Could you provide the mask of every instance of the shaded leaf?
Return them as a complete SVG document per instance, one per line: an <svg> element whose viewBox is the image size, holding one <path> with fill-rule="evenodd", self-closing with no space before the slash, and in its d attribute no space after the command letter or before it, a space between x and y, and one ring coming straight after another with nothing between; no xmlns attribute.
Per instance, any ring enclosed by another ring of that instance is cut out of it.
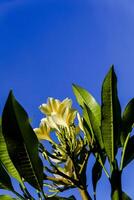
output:
<svg viewBox="0 0 134 200"><path fill-rule="evenodd" d="M13 189L12 184L10 178L3 165L1 161L0 162L0 189L11 190L12 192Z"/></svg>
<svg viewBox="0 0 134 200"><path fill-rule="evenodd" d="M114 67L112 66L110 70L106 76L103 82L102 89L102 125L101 123L103 141L104 143L105 149L110 162L112 162L114 161L117 150L118 142L119 144L120 133L121 115L121 110L117 94L117 80L116 75L114 71Z"/></svg>
<svg viewBox="0 0 134 200"><path fill-rule="evenodd" d="M88 184L87 183L87 175L86 177L87 173L86 175L87 169L86 171L88 163L88 159L91 153L91 152L86 149L86 145L85 147L84 145L80 153L79 158L80 159L76 159L79 161L75 161L78 163L80 169L79 170L80 179L81 179L84 185Z"/></svg>
<svg viewBox="0 0 134 200"><path fill-rule="evenodd" d="M87 144L90 146L92 146L93 138L93 132L91 128L91 124L89 128L89 126L84 118L83 118L83 125L84 131L86 138ZM84 113L83 112L83 117L84 117Z"/></svg>
<svg viewBox="0 0 134 200"><path fill-rule="evenodd" d="M96 194L96 187L98 182L101 177L102 173L102 166L99 161L99 157L98 159L97 157L94 165L92 169L92 181L94 193L95 196ZM104 166L104 164L106 159L105 156L102 156L101 160L102 158L102 162Z"/></svg>
<svg viewBox="0 0 134 200"><path fill-rule="evenodd" d="M31 126L30 127L29 120L27 114L20 104L17 102L13 95L12 91L11 91L6 102L3 113L2 118L2 129L5 140L9 154L10 157L12 161L19 173L26 181L39 190L42 190L43 184L43 166L38 154L38 140Z"/></svg>
<svg viewBox="0 0 134 200"><path fill-rule="evenodd" d="M94 115L98 124L99 127L101 124L101 111L100 106L96 101L94 98L88 91L81 87L77 85L73 84L73 91L76 97L77 101L82 108L84 107L84 104L86 104L90 109Z"/></svg>
<svg viewBox="0 0 134 200"><path fill-rule="evenodd" d="M133 200L124 192L122 192L122 200Z"/></svg>
<svg viewBox="0 0 134 200"><path fill-rule="evenodd" d="M123 168L127 166L134 158L134 136L132 136L128 141L125 152L124 157L123 164Z"/></svg>
<svg viewBox="0 0 134 200"><path fill-rule="evenodd" d="M7 148L4 137L3 138L2 129L0 126L0 158L1 162L5 165L4 166L10 175L15 178L22 184L23 184L21 180L21 178L19 174L11 160L9 156Z"/></svg>
<svg viewBox="0 0 134 200"><path fill-rule="evenodd" d="M121 143L123 147L126 138L129 132L130 133L132 131L132 127L134 123L134 97L127 105L125 108L124 113L123 111L122 122L122 128L121 139Z"/></svg>

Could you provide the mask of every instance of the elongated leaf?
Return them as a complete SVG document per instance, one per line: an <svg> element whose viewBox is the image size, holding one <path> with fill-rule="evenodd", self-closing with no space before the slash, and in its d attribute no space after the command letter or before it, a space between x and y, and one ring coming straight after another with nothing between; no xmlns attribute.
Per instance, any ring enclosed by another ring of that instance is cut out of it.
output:
<svg viewBox="0 0 134 200"><path fill-rule="evenodd" d="M102 138L101 131L100 127L99 127L96 119L93 112L92 112L90 108L85 105L87 104L84 104L83 112L83 116L89 127L91 131L91 133L94 135L91 137L95 138L95 141L96 139L101 149L104 149L104 144Z"/></svg>
<svg viewBox="0 0 134 200"><path fill-rule="evenodd" d="M10 158L21 176L22 177L29 183L34 187L38 189L38 190L42 190L43 184L43 166L38 154L38 140L31 126L30 126L27 114L20 104L17 102L13 95L12 90L9 95L6 103L4 109L2 117L2 127L3 135L5 139Z"/></svg>
<svg viewBox="0 0 134 200"><path fill-rule="evenodd" d="M92 181L94 193L95 196L96 194L96 187L98 182L101 177L102 173L102 166L99 161L99 157L98 159L97 157L94 165L92 169ZM106 158L103 154L101 157L102 161L103 166L104 165Z"/></svg>
<svg viewBox="0 0 134 200"><path fill-rule="evenodd" d="M76 163L79 163L79 174L80 178L82 181L85 186L87 183L87 176L86 175L88 163L89 157L91 153L92 152L89 152L86 148L86 146L83 146L83 147L77 160L76 159Z"/></svg>
<svg viewBox="0 0 134 200"><path fill-rule="evenodd" d="M83 117L83 122L84 132L86 137L87 143L89 146L90 147L91 147L93 143L92 144L93 139L92 135L93 135L91 132L91 128L89 128L89 126ZM91 127L91 126L90 125L90 127Z"/></svg>
<svg viewBox="0 0 134 200"><path fill-rule="evenodd" d="M76 97L77 101L82 108L84 107L84 104L86 104L90 109L94 115L98 124L99 127L101 124L101 111L100 106L96 101L94 98L88 91L81 87L77 85L73 84L73 91Z"/></svg>
<svg viewBox="0 0 134 200"><path fill-rule="evenodd" d="M132 131L132 127L134 123L134 97L127 105L123 113L122 120L122 128L121 139L121 143L123 147L126 138L129 132L130 133Z"/></svg>
<svg viewBox="0 0 134 200"><path fill-rule="evenodd" d="M122 200L133 200L124 192L122 192Z"/></svg>
<svg viewBox="0 0 134 200"><path fill-rule="evenodd" d="M0 200L17 200L17 199L12 197L8 195L0 195Z"/></svg>
<svg viewBox="0 0 134 200"><path fill-rule="evenodd" d="M0 189L10 190L14 190L13 189L10 178L3 165L0 160Z"/></svg>
<svg viewBox="0 0 134 200"><path fill-rule="evenodd" d="M126 147L127 149L128 142L130 138L130 132L126 138L126 141L125 139L124 145L122 149L121 160L120 165L120 169L122 172L123 166L124 158L126 151Z"/></svg>
<svg viewBox="0 0 134 200"><path fill-rule="evenodd" d="M106 152L110 162L112 162L114 161L117 150L118 142L119 144L120 130L121 114L121 110L117 94L117 80L116 75L114 71L114 67L112 66L110 70L106 76L103 83L102 88L102 124L101 124L103 140Z"/></svg>
<svg viewBox="0 0 134 200"><path fill-rule="evenodd" d="M5 140L2 133L2 129L0 126L0 159L1 161L4 165L6 169L11 176L15 178L22 184L23 184L21 180L21 178L19 174L11 160L8 153L7 147L5 141Z"/></svg>
<svg viewBox="0 0 134 200"><path fill-rule="evenodd" d="M132 136L128 141L127 146L125 152L123 163L123 167L126 167L134 158L134 136Z"/></svg>

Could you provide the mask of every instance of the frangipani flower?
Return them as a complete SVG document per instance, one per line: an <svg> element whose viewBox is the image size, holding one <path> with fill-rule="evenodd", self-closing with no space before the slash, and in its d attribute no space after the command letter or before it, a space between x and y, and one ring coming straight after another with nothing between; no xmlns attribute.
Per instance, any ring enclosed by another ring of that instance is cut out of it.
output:
<svg viewBox="0 0 134 200"><path fill-rule="evenodd" d="M47 116L48 123L51 128L59 131L58 126L62 126L67 128L73 123L76 116L77 111L71 108L72 104L72 100L67 98L62 101L62 102L57 99L49 98L47 104L43 104L39 107L42 112Z"/></svg>
<svg viewBox="0 0 134 200"><path fill-rule="evenodd" d="M50 136L50 133L51 129L49 125L48 126L47 118L43 118L41 121L39 128L35 128L34 130L38 138L38 139L43 140L47 140L51 142L52 142L52 140Z"/></svg>
<svg viewBox="0 0 134 200"><path fill-rule="evenodd" d="M71 99L69 99L67 98L62 101L62 102L57 99L52 98L48 98L47 104L42 104L39 108L43 114L47 115L47 116L55 114L63 114L64 112L67 107L71 108L72 104L72 103Z"/></svg>
<svg viewBox="0 0 134 200"><path fill-rule="evenodd" d="M67 127L73 123L76 116L76 110L72 109L71 109L67 107L62 114L57 113L57 114L51 116L52 119L57 125Z"/></svg>

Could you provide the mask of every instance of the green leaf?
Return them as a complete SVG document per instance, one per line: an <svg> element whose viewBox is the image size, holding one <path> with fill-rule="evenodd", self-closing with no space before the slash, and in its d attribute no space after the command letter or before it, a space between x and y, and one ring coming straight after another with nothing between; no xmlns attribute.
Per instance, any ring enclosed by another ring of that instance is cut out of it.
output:
<svg viewBox="0 0 134 200"><path fill-rule="evenodd" d="M134 136L132 136L128 141L125 152L123 162L123 168L127 166L134 158Z"/></svg>
<svg viewBox="0 0 134 200"><path fill-rule="evenodd" d="M21 178L19 174L11 160L9 156L7 148L4 137L3 138L2 129L0 125L0 159L7 171L11 176L15 178L23 185Z"/></svg>
<svg viewBox="0 0 134 200"><path fill-rule="evenodd" d="M86 149L86 145L84 145L83 148L82 148L80 153L79 156L75 162L79 164L77 164L79 167L79 173L78 171L79 175L79 176L85 186L87 183L87 175L86 177L87 173L86 175L88 163L89 157L91 153L90 151Z"/></svg>
<svg viewBox="0 0 134 200"><path fill-rule="evenodd" d="M88 91L81 87L77 85L73 84L73 91L76 97L77 101L82 108L84 107L84 104L86 104L90 109L94 115L98 124L99 127L101 124L101 113L100 106L96 101L94 98Z"/></svg>
<svg viewBox="0 0 134 200"><path fill-rule="evenodd" d="M94 193L95 197L96 195L96 187L98 182L101 177L102 173L102 167L98 159L100 158L97 158L94 165L92 169L92 181ZM104 164L106 159L104 155L102 158L102 163Z"/></svg>
<svg viewBox="0 0 134 200"><path fill-rule="evenodd" d="M110 163L114 161L117 150L117 147L119 142L120 134L121 110L117 94L117 80L116 75L114 71L114 67L112 66L110 70L106 76L103 83L102 88L102 121L101 125L103 141L104 142L105 150L109 159Z"/></svg>
<svg viewBox="0 0 134 200"><path fill-rule="evenodd" d="M1 161L0 162L0 189L11 190L12 192L13 189L10 178L3 165Z"/></svg>
<svg viewBox="0 0 134 200"><path fill-rule="evenodd" d="M83 112L83 116L88 125L90 130L92 134L92 138L94 139L94 137L96 141L97 139L97 142L102 150L103 148L104 150L104 144L102 138L101 131L100 127L99 127L96 119L94 114L89 107L86 106L86 104L84 104Z"/></svg>
<svg viewBox="0 0 134 200"><path fill-rule="evenodd" d="M16 200L16 198L14 198L8 195L0 195L0 200Z"/></svg>
<svg viewBox="0 0 134 200"><path fill-rule="evenodd" d="M127 136L125 141L124 144L122 151L121 158L120 167L120 171L122 171L123 167L124 158L126 150L128 143L128 142L130 138L130 134L129 132L128 136Z"/></svg>
<svg viewBox="0 0 134 200"><path fill-rule="evenodd" d="M133 200L124 192L122 192L122 200Z"/></svg>
<svg viewBox="0 0 134 200"><path fill-rule="evenodd" d="M124 113L123 111L122 122L122 128L121 139L121 143L123 147L126 138L129 132L130 133L132 131L132 127L134 123L134 98L130 100L130 101L125 108Z"/></svg>
<svg viewBox="0 0 134 200"><path fill-rule="evenodd" d="M2 129L5 140L9 154L10 157L13 163L21 176L22 177L35 188L41 191L43 186L43 165L40 158L39 159L38 150L38 140L32 128L29 123L28 115L22 107L17 101L13 95L12 91L11 91L6 102L3 112L2 119Z"/></svg>

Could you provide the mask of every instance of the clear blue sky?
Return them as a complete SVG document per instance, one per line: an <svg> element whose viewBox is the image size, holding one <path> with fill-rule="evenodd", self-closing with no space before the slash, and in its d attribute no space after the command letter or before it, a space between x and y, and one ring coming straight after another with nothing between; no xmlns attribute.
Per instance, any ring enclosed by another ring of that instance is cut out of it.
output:
<svg viewBox="0 0 134 200"><path fill-rule="evenodd" d="M0 100L0 110L1 112L10 89L12 88L16 97L26 109L29 115L33 120L33 127L37 126L42 116L37 108L41 103L46 102L47 97L53 97L61 99L68 97L72 98L74 103L74 107L78 108L75 98L72 91L71 84L76 83L88 89L96 98L100 102L101 83L111 64L115 64L115 68L118 78L119 96L121 103L123 109L129 100L134 94L133 82L134 78L134 1L130 0L40 0L0 0ZM133 185L134 175L134 163L129 165L128 169L124 171L123 178L123 189L134 199ZM102 180L98 185L98 192L99 200L108 200L111 198L108 195L110 191L109 185L104 176ZM89 190L91 185L89 182ZM104 186L102 183L104 180Z"/></svg>

